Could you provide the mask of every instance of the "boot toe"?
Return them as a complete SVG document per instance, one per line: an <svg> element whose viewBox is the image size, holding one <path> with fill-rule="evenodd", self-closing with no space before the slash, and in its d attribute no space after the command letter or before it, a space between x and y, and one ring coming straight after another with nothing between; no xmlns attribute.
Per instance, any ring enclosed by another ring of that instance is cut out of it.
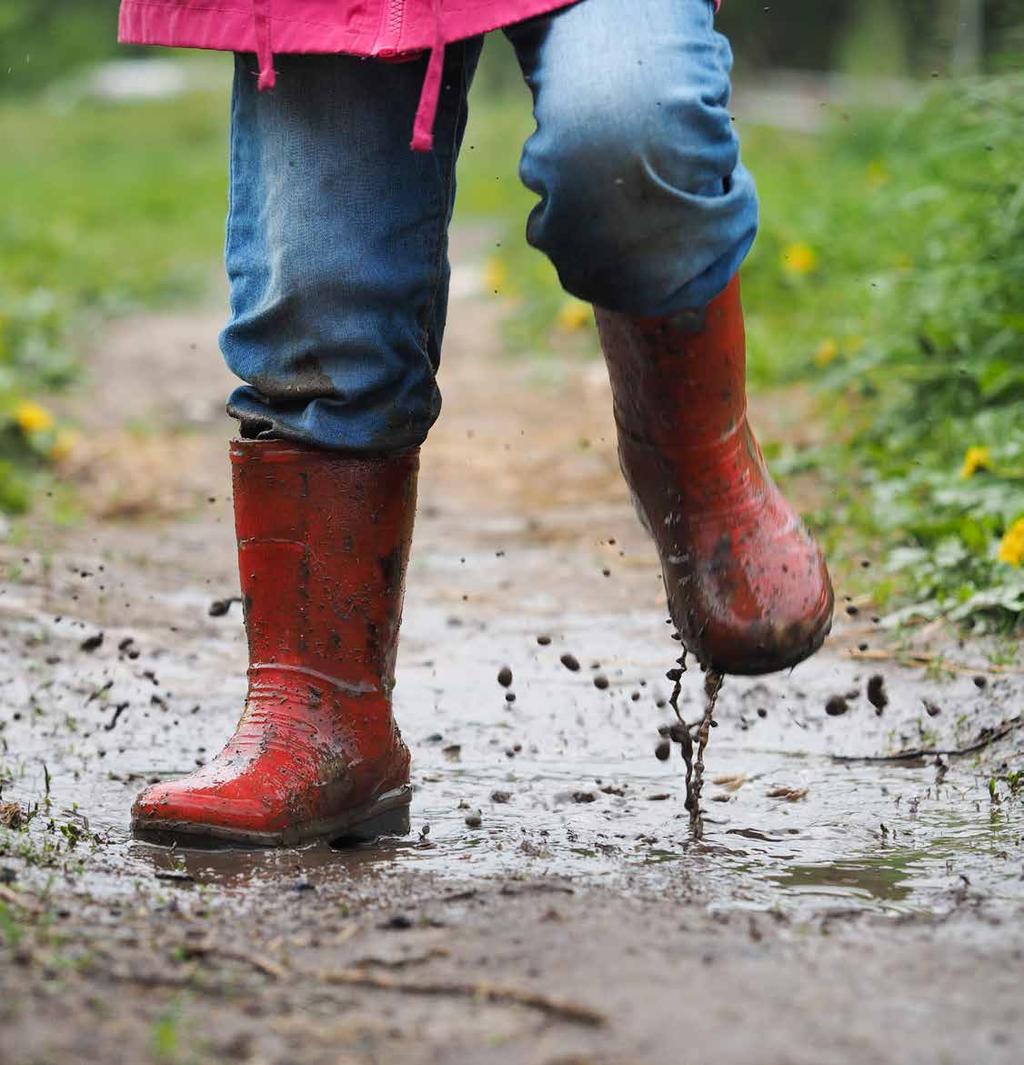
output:
<svg viewBox="0 0 1024 1065"><path fill-rule="evenodd" d="M262 799L240 795L226 795L223 789L190 788L185 781L156 783L140 794L133 804L131 815L133 832L140 835L164 832L174 834L235 838L279 831L287 821L280 810L277 817Z"/></svg>
<svg viewBox="0 0 1024 1065"><path fill-rule="evenodd" d="M774 594L765 598L757 615L712 614L699 639L698 657L706 667L716 672L740 675L758 675L792 668L818 651L831 629L834 595L827 570L820 556L811 576L800 581L782 580L773 584Z"/></svg>

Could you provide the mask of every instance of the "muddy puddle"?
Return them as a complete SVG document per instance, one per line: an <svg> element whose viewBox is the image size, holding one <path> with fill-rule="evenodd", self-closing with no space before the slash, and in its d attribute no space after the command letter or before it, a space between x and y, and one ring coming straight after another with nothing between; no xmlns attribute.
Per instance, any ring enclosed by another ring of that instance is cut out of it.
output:
<svg viewBox="0 0 1024 1065"><path fill-rule="evenodd" d="M970 756L920 757L900 763L860 761L902 749L958 749L1020 711L1019 688L1006 678L930 680L893 664L861 664L830 650L788 675L763 679L725 678L706 755L702 839L695 839L684 803L683 765L676 746L667 762L655 758L660 726L672 725L668 670L678 652L657 612L565 613L557 594L539 585L523 592L514 611L412 588L407 609L396 699L400 722L414 753L413 835L350 851L318 846L282 852L165 849L131 840L126 829L131 799L147 780L187 771L214 753L233 726L243 692L244 651L237 605L212 618L206 589L169 587L152 598L166 624L125 623L122 615L85 623L41 609L38 599L11 586L3 601L3 799L42 808L0 865L16 865L19 877L45 879L57 869L78 877L93 895L128 896L141 888L206 890L214 901L240 895L219 889L301 890L344 879L347 891L371 896L396 875L465 880L540 877L612 887L626 893L677 897L719 910L745 909L802 914L856 910L887 914L946 914L970 899L990 910L1018 909L1024 898L1024 803L988 786L1003 765L1019 765L1024 731L1016 730ZM704 679L693 670L683 677L680 707L687 722L701 719ZM455 564L448 557L424 563L419 587L440 587ZM486 585L487 561L480 556L476 579Z"/></svg>

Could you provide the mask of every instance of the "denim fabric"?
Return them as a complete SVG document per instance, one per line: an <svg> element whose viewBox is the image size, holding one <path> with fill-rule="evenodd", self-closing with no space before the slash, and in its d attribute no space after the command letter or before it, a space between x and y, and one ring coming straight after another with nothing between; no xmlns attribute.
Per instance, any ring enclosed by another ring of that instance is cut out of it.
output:
<svg viewBox="0 0 1024 1065"><path fill-rule="evenodd" d="M408 121L416 105L427 59L392 65L348 56L279 56L277 89L258 94L253 57L237 56L232 115L230 197L226 257L231 287L231 318L220 339L227 364L244 382L227 403L246 436L277 435L328 448L366 452L390 451L420 445L440 411L436 380L447 302L447 230L455 193L454 169L465 125L467 95L483 42L477 37L448 47L433 154L408 150ZM528 219L527 240L551 258L568 292L609 309L646 316L670 315L701 307L723 290L750 248L758 222L753 182L741 163L728 108L731 55L727 40L714 30L712 0L583 0L573 6L506 29L534 98L537 127L523 149L519 176L541 198Z"/></svg>

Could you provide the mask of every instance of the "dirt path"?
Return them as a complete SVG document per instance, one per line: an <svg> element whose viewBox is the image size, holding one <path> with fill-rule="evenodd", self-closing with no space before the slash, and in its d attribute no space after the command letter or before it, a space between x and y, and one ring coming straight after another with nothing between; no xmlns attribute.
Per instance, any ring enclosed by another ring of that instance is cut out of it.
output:
<svg viewBox="0 0 1024 1065"><path fill-rule="evenodd" d="M214 349L219 313L122 321L93 350L93 383L72 402L91 439L75 462L87 516L71 528L30 527L0 551L10 577L0 596L0 715L3 799L34 815L26 828L0 835L0 1062L498 1063L627 1065L1018 1062L1024 1039L1024 810L1003 784L991 800L988 779L1021 765L1022 676L993 666L976 647L946 649L966 669L949 675L852 657L899 651L862 612L845 618L823 654L786 677L726 682L709 757L706 839L693 842L682 806L681 764L653 758L673 656L653 554L633 518L614 463L606 382L597 364L559 360L508 362L499 353L496 306L476 294L471 273L458 276L444 371L446 411L427 448L397 690L398 714L416 755L413 837L351 852L319 847L287 852L169 851L131 841L125 829L131 799L145 780L188 769L211 754L231 729L243 691L243 641L237 608L213 618L208 605L236 591L221 399L230 382ZM839 763L832 755L875 756L906 748L961 749L1009 722L1010 732L972 755ZM759 408L768 436L811 432L800 407L772 402ZM865 690L879 673L889 702L879 716ZM513 703L494 679L503 664L513 668ZM697 713L699 678L687 676L686 714ZM826 701L843 695L849 712L826 715ZM566 651L583 663L575 674L558 661Z"/></svg>

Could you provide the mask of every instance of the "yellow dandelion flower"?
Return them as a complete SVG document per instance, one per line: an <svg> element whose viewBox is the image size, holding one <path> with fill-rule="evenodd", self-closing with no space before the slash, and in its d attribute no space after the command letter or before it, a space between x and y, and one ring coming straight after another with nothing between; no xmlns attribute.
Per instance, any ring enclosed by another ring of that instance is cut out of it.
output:
<svg viewBox="0 0 1024 1065"><path fill-rule="evenodd" d="M59 429L57 433L53 444L49 452L49 457L55 462L59 463L70 457L78 445L79 438L77 433L68 429Z"/></svg>
<svg viewBox="0 0 1024 1065"><path fill-rule="evenodd" d="M999 561L1014 566L1020 566L1024 561L1024 518L1020 518L1011 525L1001 540L998 555Z"/></svg>
<svg viewBox="0 0 1024 1065"><path fill-rule="evenodd" d="M31 401L26 401L19 404L14 410L14 420L22 431L26 434L48 430L53 427L54 421L53 415L44 407Z"/></svg>
<svg viewBox="0 0 1024 1065"><path fill-rule="evenodd" d="M811 273L816 269L818 262L818 255L811 246L804 242L794 242L782 250L781 265L784 271L792 275L801 276Z"/></svg>
<svg viewBox="0 0 1024 1065"><path fill-rule="evenodd" d="M885 184L888 180L888 173L882 161L877 159L869 162L866 169L866 173L868 185L872 188L877 188Z"/></svg>
<svg viewBox="0 0 1024 1065"><path fill-rule="evenodd" d="M483 281L487 290L495 294L500 294L506 285L508 277L507 268L503 260L496 256L487 260L484 267Z"/></svg>
<svg viewBox="0 0 1024 1065"><path fill-rule="evenodd" d="M960 470L960 477L967 480L980 470L991 470L992 464L990 452L987 447L979 446L969 446L966 450L962 466Z"/></svg>
<svg viewBox="0 0 1024 1065"><path fill-rule="evenodd" d="M580 300L570 299L563 303L558 312L557 323L560 329L569 332L575 332L583 329L591 322L592 314L590 305Z"/></svg>
<svg viewBox="0 0 1024 1065"><path fill-rule="evenodd" d="M821 342L815 351L813 357L814 364L821 368L825 368L835 360L839 354L840 349L838 344L833 338L827 338Z"/></svg>

